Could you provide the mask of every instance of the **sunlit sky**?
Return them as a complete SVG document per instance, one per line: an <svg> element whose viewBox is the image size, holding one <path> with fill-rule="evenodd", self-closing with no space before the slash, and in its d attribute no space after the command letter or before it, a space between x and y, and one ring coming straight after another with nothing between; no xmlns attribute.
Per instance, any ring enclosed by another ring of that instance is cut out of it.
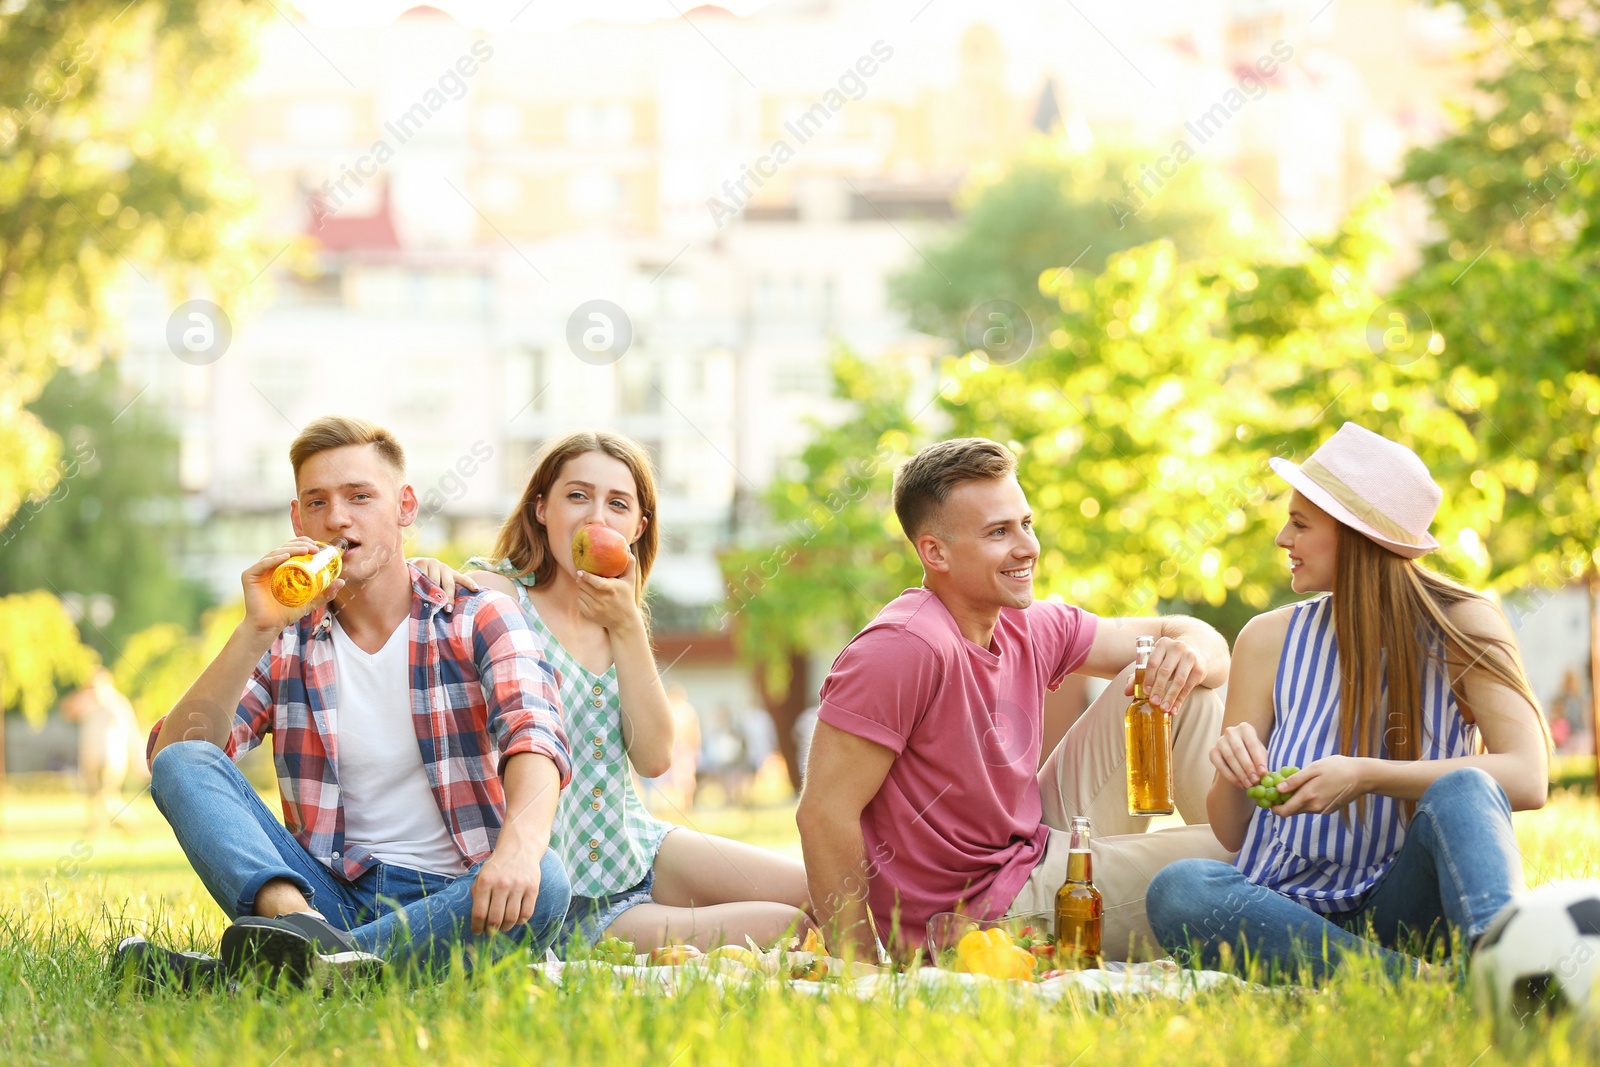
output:
<svg viewBox="0 0 1600 1067"><path fill-rule="evenodd" d="M507 24L557 26L583 21L642 22L675 17L699 5L696 0L581 0L563 3L552 0L434 0L429 4L452 15L464 25L492 29L504 28ZM392 21L398 14L418 5L418 0L294 0L293 6L315 24L333 26L382 26ZM775 0L725 0L717 5L742 16L773 5Z"/></svg>

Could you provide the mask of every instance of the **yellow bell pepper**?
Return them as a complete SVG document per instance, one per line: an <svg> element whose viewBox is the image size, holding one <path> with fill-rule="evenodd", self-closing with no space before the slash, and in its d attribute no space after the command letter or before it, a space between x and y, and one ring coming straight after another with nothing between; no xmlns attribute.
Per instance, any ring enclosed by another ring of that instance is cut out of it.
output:
<svg viewBox="0 0 1600 1067"><path fill-rule="evenodd" d="M987 930L970 930L957 944L957 956L962 969L974 973L1002 979L1028 980L1034 975L1035 961L1031 953L1016 946L1003 929L994 928Z"/></svg>

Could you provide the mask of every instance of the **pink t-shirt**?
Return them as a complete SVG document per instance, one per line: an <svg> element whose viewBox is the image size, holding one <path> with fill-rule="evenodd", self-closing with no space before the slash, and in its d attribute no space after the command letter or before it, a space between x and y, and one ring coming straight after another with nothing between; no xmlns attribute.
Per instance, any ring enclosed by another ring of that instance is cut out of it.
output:
<svg viewBox="0 0 1600 1067"><path fill-rule="evenodd" d="M869 873L868 902L882 931L896 923L898 945L908 950L922 946L928 917L962 903L976 917L998 917L1010 906L1043 853L1046 836L1036 775L1041 750L1043 698L1086 660L1098 618L1070 605L1040 601L1025 609L1001 609L990 650L968 641L943 603L928 589L914 588L894 599L838 656L821 690L820 721L894 751L897 755L880 790L862 811L861 822Z"/></svg>

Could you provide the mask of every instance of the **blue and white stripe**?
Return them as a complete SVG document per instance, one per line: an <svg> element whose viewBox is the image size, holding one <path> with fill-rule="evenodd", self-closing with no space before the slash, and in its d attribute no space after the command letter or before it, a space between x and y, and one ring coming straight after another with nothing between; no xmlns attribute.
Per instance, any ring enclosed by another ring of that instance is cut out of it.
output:
<svg viewBox="0 0 1600 1067"><path fill-rule="evenodd" d="M1390 868L1406 836L1400 800L1375 794L1368 797L1364 817L1357 818L1356 805L1324 814L1305 814L1281 818L1264 809L1255 811L1236 865L1251 882L1280 893L1322 914L1354 909ZM1339 662L1331 598L1325 595L1294 606L1280 659L1274 689L1275 720L1267 745L1270 767L1306 767L1322 757L1339 754ZM1421 759L1451 758L1473 754L1478 730L1464 721L1444 672L1430 663L1424 666ZM1386 746L1378 754L1387 759Z"/></svg>

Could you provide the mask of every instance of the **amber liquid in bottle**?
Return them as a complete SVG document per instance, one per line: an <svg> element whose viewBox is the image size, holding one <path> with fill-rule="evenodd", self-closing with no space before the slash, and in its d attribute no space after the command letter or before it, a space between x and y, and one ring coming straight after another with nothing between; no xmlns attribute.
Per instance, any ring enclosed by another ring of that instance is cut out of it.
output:
<svg viewBox="0 0 1600 1067"><path fill-rule="evenodd" d="M1145 675L1154 638L1142 637L1138 639L1134 681L1134 698L1125 715L1128 809L1131 815L1148 816L1172 814L1175 810L1171 752L1171 714L1150 703L1145 686Z"/></svg>
<svg viewBox="0 0 1600 1067"><path fill-rule="evenodd" d="M349 542L337 537L332 543L322 546L313 554L293 556L277 567L272 576L272 594L279 603L287 607L300 607L316 598L342 573L342 555Z"/></svg>
<svg viewBox="0 0 1600 1067"><path fill-rule="evenodd" d="M1093 886L1089 822L1087 818L1075 817L1072 821L1067 879L1058 891L1055 903L1055 945L1061 966L1080 966L1094 963L1100 957L1103 907L1101 893Z"/></svg>

